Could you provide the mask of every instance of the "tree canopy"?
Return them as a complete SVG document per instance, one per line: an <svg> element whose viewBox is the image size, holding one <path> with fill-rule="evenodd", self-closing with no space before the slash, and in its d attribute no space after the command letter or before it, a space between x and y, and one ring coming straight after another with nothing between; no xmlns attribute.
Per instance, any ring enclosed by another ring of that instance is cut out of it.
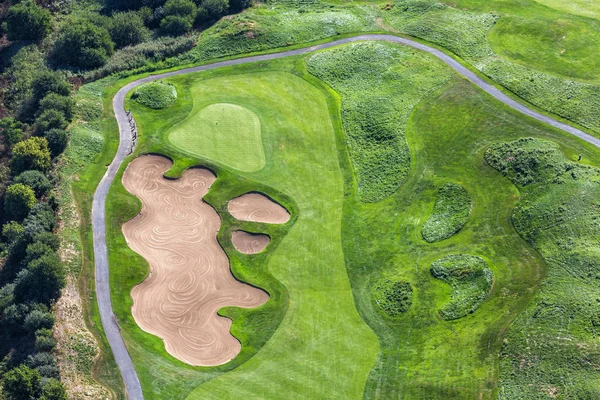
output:
<svg viewBox="0 0 600 400"><path fill-rule="evenodd" d="M51 16L50 12L40 7L34 2L30 0L26 0L12 6L8 11L6 18L6 28L7 38L12 41L24 40L29 41L35 41L43 39L51 30Z"/></svg>

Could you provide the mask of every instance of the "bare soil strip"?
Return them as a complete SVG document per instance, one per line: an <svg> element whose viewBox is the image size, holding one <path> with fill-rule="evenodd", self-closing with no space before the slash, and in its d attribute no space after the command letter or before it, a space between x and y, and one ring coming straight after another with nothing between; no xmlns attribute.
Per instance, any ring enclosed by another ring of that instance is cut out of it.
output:
<svg viewBox="0 0 600 400"><path fill-rule="evenodd" d="M232 243L236 250L242 253L247 254L256 254L261 252L267 247L270 242L270 238L268 235L260 234L255 234L243 231L234 231L232 234Z"/></svg>
<svg viewBox="0 0 600 400"><path fill-rule="evenodd" d="M217 241L217 233L221 224L220 218L214 209L202 200L216 178L211 171L201 168L188 169L179 180L167 180L162 175L171 167L172 162L161 156L143 156L134 160L128 167L123 176L123 186L142 201L142 212L123 225L123 232L131 248L146 259L150 265L150 275L130 292L134 301L132 313L136 321L143 330L158 336L164 340L166 349L171 355L187 363L198 366L212 366L224 364L234 358L241 350L241 343L230 334L231 320L217 315L218 309L228 306L251 308L264 304L270 298L266 292L236 280L231 273L228 258Z"/></svg>
<svg viewBox="0 0 600 400"><path fill-rule="evenodd" d="M289 221L290 215L288 211L279 204L270 199L264 195L257 193L247 193L231 200L228 204L228 210L233 217L239 220L244 221L256 222L274 224L283 224Z"/></svg>

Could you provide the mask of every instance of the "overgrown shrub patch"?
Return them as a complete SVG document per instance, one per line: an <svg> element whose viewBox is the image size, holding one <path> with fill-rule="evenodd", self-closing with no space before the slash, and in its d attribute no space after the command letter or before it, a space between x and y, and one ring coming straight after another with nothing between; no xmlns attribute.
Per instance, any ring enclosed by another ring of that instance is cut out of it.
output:
<svg viewBox="0 0 600 400"><path fill-rule="evenodd" d="M400 316L408 310L412 306L413 292L411 284L405 281L388 279L384 279L377 283L373 289L373 300L376 306L376 308L390 317L396 317Z"/></svg>
<svg viewBox="0 0 600 400"><path fill-rule="evenodd" d="M177 92L175 88L172 84L168 84L158 81L160 82L154 82L143 85L134 91L131 97L139 103L153 109L160 109L165 108L174 103L177 98Z"/></svg>
<svg viewBox="0 0 600 400"><path fill-rule="evenodd" d="M438 190L438 194L432 214L423 226L422 231L423 239L430 243L440 241L450 237L459 231L467 222L471 208L471 200L466 190L460 185L453 183L446 183Z"/></svg>
<svg viewBox="0 0 600 400"><path fill-rule="evenodd" d="M432 276L445 282L451 285L453 289L451 300L444 305L439 311L440 316L446 320L453 320L461 318L476 311L487 296L492 288L493 280L493 273L484 260L479 257L465 254L459 254L457 255L450 255L433 262L430 269Z"/></svg>

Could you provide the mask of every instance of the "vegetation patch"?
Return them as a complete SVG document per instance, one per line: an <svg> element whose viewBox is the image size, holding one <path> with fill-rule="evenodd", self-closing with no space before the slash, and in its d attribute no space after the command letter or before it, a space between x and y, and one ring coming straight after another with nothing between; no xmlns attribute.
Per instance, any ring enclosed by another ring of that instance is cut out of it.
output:
<svg viewBox="0 0 600 400"><path fill-rule="evenodd" d="M349 153L356 175L359 197L366 202L377 202L394 193L406 178L410 169L410 153L405 136L406 123L413 108L427 93L445 83L452 76L437 60L425 54L405 47L383 43L357 43L318 53L308 59L307 63L309 72L323 80L341 95L343 124L346 133Z"/></svg>
<svg viewBox="0 0 600 400"><path fill-rule="evenodd" d="M600 289L600 254L598 250L600 211L600 169L582 165L568 161L557 144L544 140L527 138L492 145L485 156L489 164L501 172L519 188L522 198L512 214L512 221L518 233L543 256L547 263L547 275L541 288L527 308L510 327L501 353L500 376L502 383L501 399L538 398L549 387L568 398L600 398L600 388L589 383L598 380L598 368L589 361L598 357L598 345L600 304L597 300ZM569 376L568 381L562 380L563 376Z"/></svg>
<svg viewBox="0 0 600 400"><path fill-rule="evenodd" d="M467 191L460 185L453 183L445 183L438 191L438 195L435 202L432 214L422 228L422 235L425 241L432 243L443 240L450 237L462 229L468 219L471 208L471 200Z"/></svg>
<svg viewBox="0 0 600 400"><path fill-rule="evenodd" d="M439 311L440 316L446 320L453 320L461 318L476 311L488 295L493 285L493 273L484 260L479 257L465 254L460 254L456 255L449 255L432 263L430 270L431 274L436 278L451 285L453 289L451 300L444 305Z"/></svg>
<svg viewBox="0 0 600 400"><path fill-rule="evenodd" d="M153 109L162 109L168 107L176 101L177 97L177 90L173 85L159 81L146 84L141 86L135 90L131 97L139 103Z"/></svg>
<svg viewBox="0 0 600 400"><path fill-rule="evenodd" d="M377 308L386 315L390 317L398 317L405 313L412 305L413 291L411 284L409 282L389 279L384 279L376 284L373 289L373 300Z"/></svg>

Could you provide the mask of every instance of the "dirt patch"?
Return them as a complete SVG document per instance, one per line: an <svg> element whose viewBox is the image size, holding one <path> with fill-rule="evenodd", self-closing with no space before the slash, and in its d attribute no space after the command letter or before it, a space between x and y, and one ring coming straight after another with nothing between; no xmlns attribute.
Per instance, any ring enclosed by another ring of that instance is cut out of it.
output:
<svg viewBox="0 0 600 400"><path fill-rule="evenodd" d="M230 334L231 320L217 315L218 309L228 306L251 308L264 304L269 298L266 292L235 280L229 268L229 260L217 241L217 233L221 224L220 218L213 208L202 200L216 178L210 170L199 168L188 169L178 180L166 180L163 175L173 164L165 158L156 156L144 156L136 159L128 167L123 176L123 186L142 201L142 212L123 226L123 231L130 247L150 263L150 275L140 284L133 288L131 295L134 301L132 313L136 321L143 330L158 336L164 340L166 349L171 355L189 364L201 366L221 365L233 359L241 350L241 343Z"/></svg>
<svg viewBox="0 0 600 400"><path fill-rule="evenodd" d="M290 218L289 212L283 207L266 196L258 193L248 193L231 200L228 204L228 210L232 216L238 220L274 224L282 224L288 222Z"/></svg>
<svg viewBox="0 0 600 400"><path fill-rule="evenodd" d="M232 234L232 243L236 250L242 253L247 254L254 254L262 252L266 248L270 242L270 237L266 235L262 234L256 234L250 233L243 231L234 231Z"/></svg>

